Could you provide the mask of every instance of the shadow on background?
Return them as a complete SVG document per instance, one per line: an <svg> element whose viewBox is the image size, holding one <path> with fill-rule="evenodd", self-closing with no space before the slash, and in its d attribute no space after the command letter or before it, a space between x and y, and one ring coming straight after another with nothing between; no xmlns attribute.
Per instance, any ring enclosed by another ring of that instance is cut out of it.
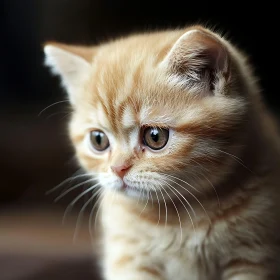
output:
<svg viewBox="0 0 280 280"><path fill-rule="evenodd" d="M274 69L279 60L274 40L275 36L278 32L278 20L275 6L260 2L251 7L244 7L241 3L221 4L216 1L140 1L78 0L2 0L0 14L1 45L0 102L0 170L1 174L0 201L0 253L0 270L5 272L0 279L73 279L94 279L94 270L89 256L90 250L86 217L79 242L74 245L72 241L77 215L83 202L77 205L66 226L61 226L63 212L72 199L84 188L66 196L61 202L54 204L53 199L58 193L46 197L45 192L53 187L79 170L74 158L72 148L68 140L66 125L71 110L65 101L66 95L60 87L58 79L50 76L49 72L42 66L43 62L42 44L50 39L67 43L86 44L95 44L127 33L182 26L192 23L203 23L220 31L247 53L255 67L257 75L261 77L261 85L264 90L264 98L275 114L279 113L280 100L278 93L278 71ZM74 181L69 183L73 185L78 181ZM29 259L25 258L29 251ZM23 257L26 262L22 265Z"/></svg>

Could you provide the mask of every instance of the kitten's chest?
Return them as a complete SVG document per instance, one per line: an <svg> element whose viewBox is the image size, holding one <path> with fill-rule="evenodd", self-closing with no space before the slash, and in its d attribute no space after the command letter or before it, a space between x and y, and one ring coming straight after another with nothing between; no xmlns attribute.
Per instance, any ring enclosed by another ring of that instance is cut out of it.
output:
<svg viewBox="0 0 280 280"><path fill-rule="evenodd" d="M181 216L181 224L163 223L154 222L149 215L145 215L143 212L128 210L124 203L120 203L111 207L103 207L103 220L105 243L105 250L110 256L115 255L116 259L123 254L128 255L135 256L139 263L152 264L165 270L166 280L172 279L183 280L187 279L196 280L219 280L219 266L221 258L227 257L228 240L227 236L229 236L227 226L223 223L214 227L208 223L201 223L194 226L189 222L188 217Z"/></svg>
<svg viewBox="0 0 280 280"><path fill-rule="evenodd" d="M187 275L191 280L210 280L212 279L219 280L218 270L218 259L211 235L210 237L206 228L202 228L198 230L182 230L182 236L180 229L175 229L172 231L167 232L163 229L161 233L161 238L157 238L157 241L153 240L158 246L154 245L154 250L150 252L156 257L161 257L163 262L165 265L166 275L168 275L168 279L173 279L175 274L177 280L185 280ZM167 242L168 238L170 242ZM163 246L164 243L167 246Z"/></svg>

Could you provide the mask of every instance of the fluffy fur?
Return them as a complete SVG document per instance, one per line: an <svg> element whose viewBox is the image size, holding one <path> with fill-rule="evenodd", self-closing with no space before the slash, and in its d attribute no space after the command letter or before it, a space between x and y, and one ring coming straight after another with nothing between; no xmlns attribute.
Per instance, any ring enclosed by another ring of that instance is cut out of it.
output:
<svg viewBox="0 0 280 280"><path fill-rule="evenodd" d="M193 280L236 280L279 279L280 271L278 227L280 218L279 205L279 185L280 173L278 137L275 124L261 101L258 87L244 56L227 41L217 34L200 26L193 26L185 29L134 35L94 47L71 46L52 42L45 46L46 62L56 74L60 75L74 109L70 125L70 135L82 166L96 178L102 189L101 222L103 233L103 266L104 278L108 280L188 279ZM153 151L142 142L144 127L157 127L169 129L169 141L162 150ZM111 146L105 152L97 152L92 149L88 134L95 129L102 130L108 137ZM121 177L114 169L120 166L124 172Z"/></svg>

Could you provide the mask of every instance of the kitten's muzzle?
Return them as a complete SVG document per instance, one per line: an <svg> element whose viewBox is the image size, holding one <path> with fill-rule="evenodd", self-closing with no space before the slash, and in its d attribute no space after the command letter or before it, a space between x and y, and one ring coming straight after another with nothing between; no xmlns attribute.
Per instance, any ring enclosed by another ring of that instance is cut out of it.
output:
<svg viewBox="0 0 280 280"><path fill-rule="evenodd" d="M121 164L123 165L115 166L111 166L112 171L118 176L122 179L131 167L131 165L125 164Z"/></svg>

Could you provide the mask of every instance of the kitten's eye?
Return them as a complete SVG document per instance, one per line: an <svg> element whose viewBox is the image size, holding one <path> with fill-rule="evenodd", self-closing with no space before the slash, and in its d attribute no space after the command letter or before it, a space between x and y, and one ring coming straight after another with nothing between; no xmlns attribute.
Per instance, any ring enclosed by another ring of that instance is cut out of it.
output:
<svg viewBox="0 0 280 280"><path fill-rule="evenodd" d="M90 132L90 142L93 148L98 151L102 151L106 150L109 146L110 145L109 140L105 133L99 130L95 130Z"/></svg>
<svg viewBox="0 0 280 280"><path fill-rule="evenodd" d="M169 130L167 129L151 127L149 127L144 130L143 138L144 144L154 150L159 150L163 148L167 143L169 138Z"/></svg>

